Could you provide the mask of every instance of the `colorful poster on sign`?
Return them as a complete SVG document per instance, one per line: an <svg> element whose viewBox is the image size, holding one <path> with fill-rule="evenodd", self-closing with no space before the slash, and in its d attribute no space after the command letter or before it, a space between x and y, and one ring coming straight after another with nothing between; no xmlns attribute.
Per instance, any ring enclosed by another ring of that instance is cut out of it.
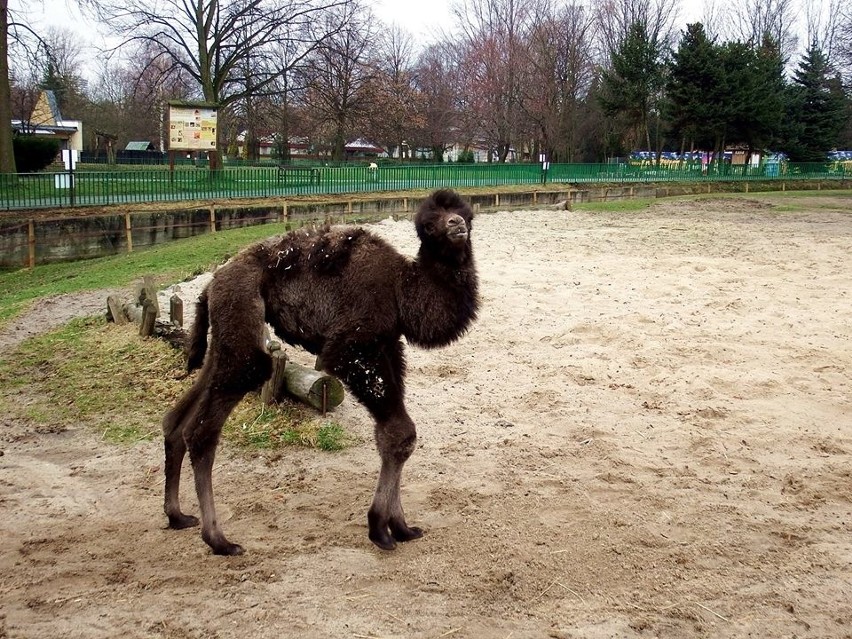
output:
<svg viewBox="0 0 852 639"><path fill-rule="evenodd" d="M169 105L169 150L187 150L191 151L202 150L207 151L216 149L217 121L217 114L216 109L208 107L181 106Z"/></svg>

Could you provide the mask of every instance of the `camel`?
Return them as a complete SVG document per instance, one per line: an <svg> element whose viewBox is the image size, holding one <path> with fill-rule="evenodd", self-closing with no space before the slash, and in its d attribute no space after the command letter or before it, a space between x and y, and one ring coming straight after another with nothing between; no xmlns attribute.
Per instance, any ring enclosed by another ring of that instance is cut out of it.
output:
<svg viewBox="0 0 852 639"><path fill-rule="evenodd" d="M271 373L271 358L264 345L267 322L281 340L318 355L326 371L338 377L374 418L376 443L381 462L377 486L367 518L369 539L381 549L392 550L398 543L422 537L422 529L407 525L400 498L401 473L416 444L416 429L404 404L405 359L402 337L409 343L424 348L442 347L462 337L476 318L479 304L478 282L471 242L473 212L468 204L453 190L437 190L421 203L413 221L421 244L415 260L404 256L381 238L361 227L347 226L295 231L249 246L218 270L197 301L195 322L188 337L188 371L201 369L192 386L163 418L165 458L165 510L170 528L181 529L198 525L198 517L182 513L178 496L182 462L188 450L201 514L201 536L216 555L242 555L244 548L226 538L217 520L212 487L214 457L224 421L247 392L258 389Z"/></svg>

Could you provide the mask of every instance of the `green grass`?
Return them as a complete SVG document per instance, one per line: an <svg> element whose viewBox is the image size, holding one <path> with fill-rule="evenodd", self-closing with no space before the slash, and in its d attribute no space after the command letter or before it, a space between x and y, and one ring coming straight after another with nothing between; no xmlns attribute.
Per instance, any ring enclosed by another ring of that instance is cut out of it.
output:
<svg viewBox="0 0 852 639"><path fill-rule="evenodd" d="M9 419L23 420L35 429L61 430L82 425L97 431L104 440L114 443L131 443L158 438L163 414L189 386L192 380L184 376L184 357L163 340L139 338L137 326L108 324L103 318L86 318L72 321L60 329L26 340L12 356L0 360L0 410ZM323 418L307 406L288 401L272 406L265 405L256 394L248 394L228 419L223 430L223 439L246 451L271 450L294 445L313 447L329 451L341 450L354 441L339 424L329 417Z"/></svg>
<svg viewBox="0 0 852 639"><path fill-rule="evenodd" d="M619 200L607 202L591 202L574 204L573 209L578 211L595 212L631 212L648 209L654 203L659 200L651 198L634 198L636 199Z"/></svg>
<svg viewBox="0 0 852 639"><path fill-rule="evenodd" d="M155 246L131 253L73 262L56 263L37 266L30 270L0 271L0 327L37 299L55 295L110 288L128 287L148 274L154 275L157 283L164 286L193 277L210 269L252 242L284 231L284 224L267 224L208 234Z"/></svg>

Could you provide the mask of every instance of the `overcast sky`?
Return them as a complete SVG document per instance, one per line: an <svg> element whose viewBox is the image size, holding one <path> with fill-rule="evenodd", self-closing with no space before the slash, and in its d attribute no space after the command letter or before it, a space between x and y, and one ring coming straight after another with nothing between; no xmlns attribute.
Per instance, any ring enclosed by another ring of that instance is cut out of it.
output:
<svg viewBox="0 0 852 639"><path fill-rule="evenodd" d="M395 23L414 34L423 34L427 37L441 29L450 26L452 22L449 7L454 0L371 0L371 4L377 16L387 23ZM75 0L9 0L10 9L27 21L31 20L36 29L41 25L71 26L75 24L85 24ZM700 18L704 0L681 0L681 16L683 25ZM94 35L91 29L83 37L90 40Z"/></svg>

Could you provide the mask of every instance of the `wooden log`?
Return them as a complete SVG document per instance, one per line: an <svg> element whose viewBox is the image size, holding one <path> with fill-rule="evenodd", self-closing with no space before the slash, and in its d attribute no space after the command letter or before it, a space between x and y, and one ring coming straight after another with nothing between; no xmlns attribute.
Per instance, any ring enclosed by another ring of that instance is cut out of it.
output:
<svg viewBox="0 0 852 639"><path fill-rule="evenodd" d="M344 391L342 383L334 377L291 362L285 368L284 374L286 392L293 396L321 411L328 410L337 406L343 401Z"/></svg>
<svg viewBox="0 0 852 639"><path fill-rule="evenodd" d="M261 399L264 403L269 404L278 401L283 397L285 389L285 371L287 364L287 357L284 351L279 348L271 352L272 362L272 372L270 377L264 384L261 390Z"/></svg>
<svg viewBox="0 0 852 639"><path fill-rule="evenodd" d="M116 296L111 295L107 297L107 317L108 321L111 321L118 325L123 325L127 323L127 317L125 314L121 303Z"/></svg>

